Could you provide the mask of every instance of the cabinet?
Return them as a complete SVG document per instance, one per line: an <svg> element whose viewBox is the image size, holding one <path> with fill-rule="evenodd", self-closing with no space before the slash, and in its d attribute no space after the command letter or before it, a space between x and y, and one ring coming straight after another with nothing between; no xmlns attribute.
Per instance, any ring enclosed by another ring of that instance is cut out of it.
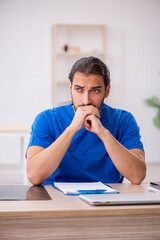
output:
<svg viewBox="0 0 160 240"><path fill-rule="evenodd" d="M106 25L91 25L69 24L57 24L52 26L52 94L51 92L52 100L52 106L57 106L65 103L71 100L69 92L69 81L68 76L72 66L76 60L82 57L89 56L94 56L98 57L106 62L107 57L106 48L106 32L107 28Z"/></svg>

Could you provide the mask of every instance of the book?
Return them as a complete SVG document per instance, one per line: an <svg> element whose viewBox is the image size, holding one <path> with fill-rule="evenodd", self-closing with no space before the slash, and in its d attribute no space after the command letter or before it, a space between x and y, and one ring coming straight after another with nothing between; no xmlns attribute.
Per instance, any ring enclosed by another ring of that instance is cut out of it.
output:
<svg viewBox="0 0 160 240"><path fill-rule="evenodd" d="M148 186L148 190L155 192L160 192L160 185L153 184L155 185L152 184Z"/></svg>
<svg viewBox="0 0 160 240"><path fill-rule="evenodd" d="M54 182L53 187L61 191L66 195L74 195L91 194L104 194L113 193L117 193L119 192L108 185L106 185L101 182L84 182L80 183L70 182Z"/></svg>
<svg viewBox="0 0 160 240"><path fill-rule="evenodd" d="M151 185L160 185L160 182L150 182Z"/></svg>

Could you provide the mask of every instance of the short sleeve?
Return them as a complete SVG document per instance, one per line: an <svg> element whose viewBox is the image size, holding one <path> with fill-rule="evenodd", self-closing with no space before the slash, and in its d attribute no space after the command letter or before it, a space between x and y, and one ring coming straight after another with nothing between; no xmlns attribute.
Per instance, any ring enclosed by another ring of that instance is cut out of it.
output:
<svg viewBox="0 0 160 240"><path fill-rule="evenodd" d="M50 145L52 144L55 139L54 129L51 125L49 112L47 110L43 112L39 114L38 114L34 121L32 125L30 136L30 140L29 143L28 148L31 146L40 146L44 148L46 148Z"/></svg>
<svg viewBox="0 0 160 240"><path fill-rule="evenodd" d="M144 150L143 145L141 141L140 129L134 117L131 113L127 112L124 112L122 118L121 116L120 133L120 138L119 140L122 145L128 149L134 149L136 148Z"/></svg>

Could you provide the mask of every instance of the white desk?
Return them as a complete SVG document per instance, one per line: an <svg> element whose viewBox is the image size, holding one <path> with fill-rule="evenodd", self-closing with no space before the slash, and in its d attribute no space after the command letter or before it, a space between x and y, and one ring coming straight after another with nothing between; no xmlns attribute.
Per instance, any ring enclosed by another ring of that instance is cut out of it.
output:
<svg viewBox="0 0 160 240"><path fill-rule="evenodd" d="M160 240L160 204L156 205L109 206L91 206L81 200L76 196L65 196L60 192L51 186L46 186L46 188L53 200L45 201L8 201L0 202L0 239L22 239L26 240L30 239L39 240L44 240L49 239L56 240L60 239L71 240L93 239L91 240L110 239L122 239L151 240L153 239ZM148 184L136 185L127 184L111 184L114 188L121 192L146 192Z"/></svg>

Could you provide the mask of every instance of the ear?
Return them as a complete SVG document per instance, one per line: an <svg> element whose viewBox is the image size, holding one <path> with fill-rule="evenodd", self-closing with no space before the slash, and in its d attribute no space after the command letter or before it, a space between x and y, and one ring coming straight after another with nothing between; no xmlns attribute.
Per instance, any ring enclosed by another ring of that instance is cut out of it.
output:
<svg viewBox="0 0 160 240"><path fill-rule="evenodd" d="M71 81L69 81L69 90L71 96L71 91L72 85Z"/></svg>
<svg viewBox="0 0 160 240"><path fill-rule="evenodd" d="M109 96L111 85L109 84L106 88L105 98L107 98Z"/></svg>

